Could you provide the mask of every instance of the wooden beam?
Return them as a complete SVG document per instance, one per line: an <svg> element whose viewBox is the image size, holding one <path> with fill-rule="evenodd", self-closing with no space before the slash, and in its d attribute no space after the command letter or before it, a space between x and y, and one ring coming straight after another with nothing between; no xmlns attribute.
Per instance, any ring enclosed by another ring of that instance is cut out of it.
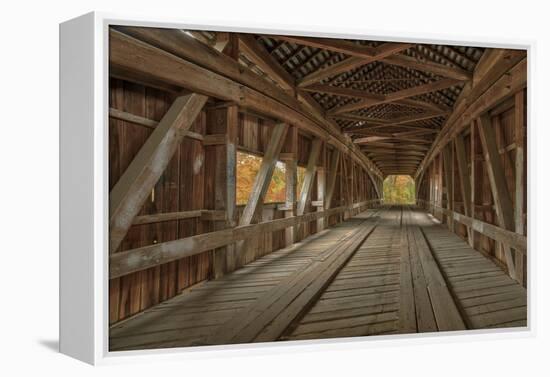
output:
<svg viewBox="0 0 550 377"><path fill-rule="evenodd" d="M163 173L186 132L195 120L206 102L207 97L199 94L192 94L177 98L130 164L113 188L109 195L110 202L109 229L109 249L112 254L117 250L124 238L146 199L150 194L152 189Z"/></svg>
<svg viewBox="0 0 550 377"><path fill-rule="evenodd" d="M381 168L394 166L395 167L415 167L419 164L415 162L397 161L381 161L383 162L378 162L377 165Z"/></svg>
<svg viewBox="0 0 550 377"><path fill-rule="evenodd" d="M259 171L256 175L254 183L247 203L240 217L239 222L239 226L251 224L254 217L258 214L262 207L272 176L281 149L284 142L288 126L286 123L279 123L274 128L269 143L262 159Z"/></svg>
<svg viewBox="0 0 550 377"><path fill-rule="evenodd" d="M371 142L367 147L363 146L362 150L367 149L369 149L371 146L377 148L388 148L393 149L408 150L423 151L427 151L429 148L425 146L422 146L414 144L406 145L393 143L375 142Z"/></svg>
<svg viewBox="0 0 550 377"><path fill-rule="evenodd" d="M244 53L249 59L272 79L292 96L305 105L314 112L324 117L324 109L307 93L298 91L295 84L295 80L279 63L276 59L272 57L269 53L253 36L246 34L239 34L241 44L241 48Z"/></svg>
<svg viewBox="0 0 550 377"><path fill-rule="evenodd" d="M437 91L451 87L461 83L461 81L454 79L442 79L437 81L394 92L384 96L384 98L379 100L366 99L353 103L344 105L329 111L330 115L346 113L357 110L371 107L382 104L390 103L419 95Z"/></svg>
<svg viewBox="0 0 550 377"><path fill-rule="evenodd" d="M297 216L300 216L304 214L305 208L310 196L312 187L316 172L316 166L319 155L322 145L323 141L320 139L314 139L312 143L307 165L301 190L297 208Z"/></svg>
<svg viewBox="0 0 550 377"><path fill-rule="evenodd" d="M465 204L464 207L464 211L466 216L472 217L470 202L471 204L471 192L470 179L469 175L467 162L466 157L466 148L465 148L463 136L459 135L455 139L455 144L456 158L458 167L462 200ZM472 233L472 229L468 227L467 229L469 242L471 245Z"/></svg>
<svg viewBox="0 0 550 377"><path fill-rule="evenodd" d="M110 30L110 61L111 67L133 72L146 80L150 78L226 101L233 102L241 107L298 127L331 143L342 151L349 151L365 169L370 169L372 174L380 175L376 168L341 132L338 126L319 113L303 105L280 88L270 83L229 57L219 53L210 47L192 39L177 30L146 28L133 28L131 33L139 33L139 38L148 41L146 43L114 30ZM124 32L128 32L129 27L124 27Z"/></svg>
<svg viewBox="0 0 550 377"><path fill-rule="evenodd" d="M153 129L156 128L159 122L154 120L143 117L126 112L113 108L109 108L109 117L120 120L130 123ZM188 130L184 137L190 138L196 140L203 141L204 139L203 135Z"/></svg>
<svg viewBox="0 0 550 377"><path fill-rule="evenodd" d="M320 157L321 161L321 165L317 167L317 180L317 198L316 202L320 204L317 208L317 211L323 211L325 206L326 190L327 171L326 160L327 160L326 156L327 150L325 143L321 148ZM326 220L324 217L317 220L317 232L322 231L325 227ZM314 204L312 201L312 205Z"/></svg>
<svg viewBox="0 0 550 377"><path fill-rule="evenodd" d="M367 136L369 137L364 137L355 139L352 141L356 144L367 144L367 143L379 141L391 139L391 136Z"/></svg>
<svg viewBox="0 0 550 377"><path fill-rule="evenodd" d="M362 116L354 114L344 114L340 115L339 114L331 116L332 118L361 122L368 122L377 125L382 124L386 124L391 123L389 120L385 119ZM344 131L350 128L354 128L356 126L351 126L353 127L346 127L343 129Z"/></svg>
<svg viewBox="0 0 550 377"><path fill-rule="evenodd" d="M442 212L447 216L453 217L457 221L466 226L471 228L480 233L498 242L509 245L524 255L527 255L527 239L526 237L515 232L504 229L496 225L487 223L464 215L433 204L420 199L418 200L430 206L435 210Z"/></svg>
<svg viewBox="0 0 550 377"><path fill-rule="evenodd" d="M404 99L393 102L399 105L418 108L435 111L443 111L447 113L450 113L451 108L447 106L443 105L436 104L425 101L408 98Z"/></svg>
<svg viewBox="0 0 550 377"><path fill-rule="evenodd" d="M474 220L476 217L476 156L476 134L477 134L476 130L475 121L472 121L470 125L470 180L471 194L470 203L466 203L470 208L470 215ZM476 232L472 229L471 235L470 246L475 249L476 239Z"/></svg>
<svg viewBox="0 0 550 377"><path fill-rule="evenodd" d="M367 92L363 90L354 89L321 84L313 84L300 89L300 93L306 91L316 93L324 93L338 96L354 98L360 98L375 103L386 99L385 95L378 94ZM448 111L448 109L444 109L438 105L423 101L407 98L405 99L397 100L393 102L399 105L418 108L435 111L441 111L443 110Z"/></svg>
<svg viewBox="0 0 550 377"><path fill-rule="evenodd" d="M331 65L320 69L308 75L298 82L298 87L304 87L319 82L324 79L328 78L373 62L378 61L404 50L408 49L412 45L405 43L392 43L387 45L379 46L376 54L370 57L364 58L353 56Z"/></svg>
<svg viewBox="0 0 550 377"><path fill-rule="evenodd" d="M327 190L327 194L325 198L325 209L330 209L332 206L332 197L334 194L334 187L336 187L336 178L338 174L338 168L340 160L340 151L336 149L332 151L332 157L330 161L330 167L328 181Z"/></svg>
<svg viewBox="0 0 550 377"><path fill-rule="evenodd" d="M388 156L386 155L395 156L410 156L423 157L425 153L418 151L412 151L384 150L380 149L378 150L374 150L368 153L369 156L379 155Z"/></svg>
<svg viewBox="0 0 550 377"><path fill-rule="evenodd" d="M431 73L441 76L463 81L472 80L472 74L462 69L427 61L421 61L415 58L401 54L388 57L383 60L384 63L395 65Z"/></svg>
<svg viewBox="0 0 550 377"><path fill-rule="evenodd" d="M397 118L391 120L390 124L397 126L401 126L406 124L418 122L425 120L436 118L448 115L449 113L445 111L428 111L423 113L412 115L407 115ZM419 126L415 128L420 130L420 129L424 130L427 129ZM440 130L435 130L436 134Z"/></svg>
<svg viewBox="0 0 550 377"><path fill-rule="evenodd" d="M396 163L415 164L415 166L419 163L418 160L397 159L396 159L382 159L384 160L379 160L378 159L377 164L392 163L396 164Z"/></svg>
<svg viewBox="0 0 550 377"><path fill-rule="evenodd" d="M154 223L169 221L174 221L191 218L197 218L201 217L204 210L193 210L189 211L185 211L165 213L161 213L149 215L136 216L133 221L132 225L138 225Z"/></svg>
<svg viewBox="0 0 550 377"><path fill-rule="evenodd" d="M238 119L238 106L232 105L226 107L206 109L206 132L204 145L205 149L205 165L213 169L206 169L205 184L205 204L217 211L223 211L227 214L226 221L213 223L213 230L219 230L236 226L236 178ZM212 264L212 274L215 279L237 268L237 257L234 243L213 251ZM206 143L209 138L212 143ZM215 140L221 141L216 144Z"/></svg>
<svg viewBox="0 0 550 377"><path fill-rule="evenodd" d="M443 166L444 164L443 172L446 194L447 209L451 212L452 198L451 200L452 192L452 176L451 165L452 163L450 146L448 146L442 151L443 157ZM452 222L452 217L447 216L447 224L451 232L453 227Z"/></svg>
<svg viewBox="0 0 550 377"><path fill-rule="evenodd" d="M453 111L446 121L440 133L434 142L431 149L418 169L415 175L419 175L421 171L427 167L432 159L439 153L441 149L474 120L482 114L496 106L510 96L525 87L527 80L527 63L524 50L487 49L475 69L473 80L465 85L454 105Z"/></svg>
<svg viewBox="0 0 550 377"><path fill-rule="evenodd" d="M268 70L274 71L276 66L284 71L284 70L262 47L258 45L257 41L250 39L244 43L254 47L258 51L263 51L263 55L258 52L255 54L259 56L262 55L264 59L259 59L256 63L260 65L260 68L267 67ZM301 100L315 113L319 116L320 115L324 120L326 117L324 111L318 103L305 91L297 91L298 97ZM379 52L381 56L386 56L386 54L390 54L394 51L401 51L402 45L400 44L394 44L391 46L380 46ZM379 172L375 170L376 175L371 171L372 167L376 167L376 165L369 165L373 163L367 161L367 168L364 164L363 167L367 172L370 179L374 182L375 177ZM291 81L291 77L283 75L279 75L280 80L284 80L288 86L293 86L293 82Z"/></svg>
<svg viewBox="0 0 550 377"><path fill-rule="evenodd" d="M511 231L515 228L514 223L513 206L511 198L507 188L506 177L500 159L500 155L497 148L495 131L492 126L488 115L484 114L478 120L479 133L483 148L484 156L487 166L487 171L494 198L497 214L501 220L501 225Z"/></svg>
<svg viewBox="0 0 550 377"><path fill-rule="evenodd" d="M317 220L318 218L338 214L348 210L348 208L340 206L323 212L314 212L288 218L279 219L261 223L235 227L213 232L205 233L181 239L151 245L111 254L109 263L110 279L122 276L172 261L199 254L205 251L215 249L235 242L252 238L260 234L265 234ZM361 203L357 203L356 206L367 205L368 201Z"/></svg>
<svg viewBox="0 0 550 377"><path fill-rule="evenodd" d="M290 90L293 94L295 91L295 85L293 77L264 49L259 46L255 38L249 34L239 34L240 46L241 50L246 56L272 79L278 83L284 90Z"/></svg>
<svg viewBox="0 0 550 377"><path fill-rule="evenodd" d="M429 129L420 129L418 130L406 131L392 134L395 136L404 137L411 136L415 136L430 133L432 133L433 130ZM430 137L432 136L427 136Z"/></svg>
<svg viewBox="0 0 550 377"><path fill-rule="evenodd" d="M377 49L373 47L358 44L347 40L330 38L318 38L297 36L275 35L276 36L270 35L268 37L300 45L312 47L341 53L362 58L371 58L377 54Z"/></svg>
<svg viewBox="0 0 550 377"><path fill-rule="evenodd" d="M288 153L292 154L293 158L285 161L286 166L285 167L285 207L288 209L285 212L285 217L291 217L295 216L296 212L297 179L297 163L298 141L298 128L292 125L287 132L287 141L284 147ZM285 229L285 241L287 247L294 243L297 232L296 227L289 227Z"/></svg>
<svg viewBox="0 0 550 377"><path fill-rule="evenodd" d="M386 99L384 95L367 92L362 90L346 88L334 86L323 84L313 84L306 87L299 89L302 91L306 91L316 93L324 93L344 97L359 98L375 102Z"/></svg>
<svg viewBox="0 0 550 377"><path fill-rule="evenodd" d="M483 114L478 121L479 133L487 169L487 173L489 180L498 220L501 227L507 230L514 230L515 226L514 221L514 211L512 201L507 186L505 173L500 159L500 155L497 148L495 131L491 124L491 120L488 114ZM510 275L515 278L515 265L509 245L504 245L506 261Z"/></svg>
<svg viewBox="0 0 550 377"><path fill-rule="evenodd" d="M205 135L203 139L203 146L210 146L223 145L227 143L227 135L224 133L220 133L216 134L213 134Z"/></svg>
<svg viewBox="0 0 550 377"><path fill-rule="evenodd" d="M307 92L297 90L294 79L268 52L253 36L246 34L240 34L239 36L241 43L241 49L262 71L267 72L270 77L274 80L284 89L288 91L291 96L296 98L300 104L304 104L317 118L326 122L325 111ZM333 128L338 129L337 125L330 123Z"/></svg>
<svg viewBox="0 0 550 377"><path fill-rule="evenodd" d="M432 140L410 137L398 137L390 135L388 136L370 136L359 138L353 139L354 144L367 144L375 142L384 141L389 142L398 141L396 142L402 141L413 142L417 144L431 144Z"/></svg>
<svg viewBox="0 0 550 377"><path fill-rule="evenodd" d="M157 126L159 122L146 118L122 111L114 108L109 108L109 117L131 123L141 125L145 127L153 129Z"/></svg>
<svg viewBox="0 0 550 377"><path fill-rule="evenodd" d="M350 177L350 181L351 197L350 201L352 205L354 203L356 194L355 181L355 165L353 160L351 160Z"/></svg>
<svg viewBox="0 0 550 377"><path fill-rule="evenodd" d="M524 212L525 179L525 167L524 169L525 155L524 147L525 143L525 92L522 90L515 95L514 118L514 129L516 149L515 152L515 201L514 212L515 232L522 235L525 234ZM525 284L524 268L524 260L523 256L516 253L515 258L517 279L521 284Z"/></svg>
<svg viewBox="0 0 550 377"><path fill-rule="evenodd" d="M431 111L418 114L402 116L403 117L397 117L393 119L387 119L377 122L380 124L372 124L374 125L348 127L343 129L344 132L351 131L351 130L355 131L365 129L370 130L388 127L394 127L407 125L407 124L435 118L443 116L448 115L448 112L444 111ZM424 127L418 126L403 127L406 128L410 128L418 130L426 130L427 133L429 129ZM357 121L366 121L370 118L363 117L363 118L353 115L354 119L355 117ZM341 118L345 115L337 115L333 117ZM433 133L438 133L439 131L435 129L432 129ZM353 114L346 114L346 117Z"/></svg>

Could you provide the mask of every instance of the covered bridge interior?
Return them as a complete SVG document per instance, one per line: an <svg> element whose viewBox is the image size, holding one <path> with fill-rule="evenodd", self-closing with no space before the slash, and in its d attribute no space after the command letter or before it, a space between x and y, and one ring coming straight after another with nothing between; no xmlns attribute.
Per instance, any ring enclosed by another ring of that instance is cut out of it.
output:
<svg viewBox="0 0 550 377"><path fill-rule="evenodd" d="M491 328L527 326L526 121L527 55L523 50L375 41L146 28L121 26L110 29L109 147L110 237L109 284L110 350L122 350ZM384 202L381 182L390 175L407 175L415 180L416 202L413 206ZM239 175L240 154L256 156L259 162L242 202L237 201L242 179ZM284 185L275 200L266 200L276 173Z"/></svg>

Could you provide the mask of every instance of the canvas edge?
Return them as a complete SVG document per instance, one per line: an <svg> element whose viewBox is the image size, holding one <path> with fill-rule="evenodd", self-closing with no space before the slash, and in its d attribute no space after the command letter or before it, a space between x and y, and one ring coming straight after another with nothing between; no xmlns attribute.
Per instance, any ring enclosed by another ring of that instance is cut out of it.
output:
<svg viewBox="0 0 550 377"><path fill-rule="evenodd" d="M88 363L95 363L94 340L95 316L94 241L94 159L94 77L95 56L94 35L95 23L93 14L87 14L59 25L59 117L60 121L59 146L60 159L59 164L59 196L60 225L59 260L59 346L60 352Z"/></svg>

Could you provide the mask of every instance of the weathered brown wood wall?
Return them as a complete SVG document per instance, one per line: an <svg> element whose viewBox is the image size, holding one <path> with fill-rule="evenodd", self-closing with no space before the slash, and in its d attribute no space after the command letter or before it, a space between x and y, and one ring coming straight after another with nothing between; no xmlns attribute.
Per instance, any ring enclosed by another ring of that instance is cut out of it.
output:
<svg viewBox="0 0 550 377"><path fill-rule="evenodd" d="M110 320L115 321L136 313L171 297L185 288L207 278L209 272L210 258L208 253L201 254L110 280ZM202 209L204 205L204 148L199 141L185 138L177 152L140 212L141 215ZM120 80L112 79L110 83L110 107L157 121L165 114L173 100L173 96L165 92ZM128 122L111 118L109 122L109 187L112 188L152 131L148 128ZM168 241L204 232L205 224L196 218L132 226L118 251L122 251L161 242ZM202 113L190 130L204 134L205 117Z"/></svg>
<svg viewBox="0 0 550 377"><path fill-rule="evenodd" d="M214 144L205 146L203 142L186 136L138 216L198 210L216 210L219 205L214 189L222 183L215 172L217 163L224 147ZM215 267L213 250L112 279L109 284L109 322L114 323L161 302L202 281L213 277ZM133 83L120 79L112 78L110 82L110 108L159 122L176 97L173 93ZM136 225L132 226L117 252L223 229L219 222L199 217ZM109 123L109 189L113 187L151 133L153 128L111 117ZM362 202L376 198L376 193L365 171L344 156L346 166L339 164L332 202L332 207ZM262 156L267 147L275 121L239 110L237 121L237 148L241 151ZM285 229L266 233L251 241L238 262L228 263L227 269L231 270L285 246ZM225 117L228 105L208 103L189 130L203 136L220 133L221 124L228 121ZM312 144L312 137L299 131L296 159L298 166L306 167ZM284 203L266 203L261 211L261 222L285 218ZM317 163L318 171L326 171L333 149L324 145ZM301 228L301 233L296 236L298 241L318 231L317 221L312 221ZM312 203L319 199L316 174L311 194L305 213L318 211ZM328 225L333 225L345 218L341 213L328 217ZM235 223L239 221L244 206L236 206ZM350 216L366 208L362 206L348 211Z"/></svg>
<svg viewBox="0 0 550 377"><path fill-rule="evenodd" d="M524 137L519 139L524 152L526 150L527 136L526 89L518 93L512 94L509 99L489 111L491 126L495 133L497 146L501 163L505 174L505 182L515 210L517 209L516 190L516 156L518 129L522 129ZM468 169L468 175L471 179L472 186L473 218L489 224L499 225L488 172L478 129L478 120L476 120L457 137L463 137L465 146ZM437 218L442 221L446 221L446 217L438 208L447 208L446 196L447 188L442 178L443 168L441 152L431 162L424 175L422 185L417 197L424 201L429 211ZM506 267L506 256L503 248L493 239L472 229L474 248L495 258L502 266ZM452 211L466 215L465 206L460 187L460 178L457 166L456 154L453 152L454 176L454 183ZM523 189L522 217L523 221L523 235L527 235L527 190ZM467 240L468 232L466 225L454 222L454 230L458 235ZM524 172L522 186L527 188L527 156L525 155L523 166ZM523 276L526 276L525 265L523 262ZM521 256L515 255L516 262ZM518 101L523 101L523 105L518 105Z"/></svg>

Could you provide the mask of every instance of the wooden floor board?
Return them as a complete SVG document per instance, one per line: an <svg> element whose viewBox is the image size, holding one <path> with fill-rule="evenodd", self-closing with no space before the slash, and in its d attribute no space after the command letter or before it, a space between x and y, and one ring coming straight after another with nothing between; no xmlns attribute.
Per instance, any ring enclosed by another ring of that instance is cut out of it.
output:
<svg viewBox="0 0 550 377"><path fill-rule="evenodd" d="M475 250L471 249L467 243L455 234L448 231L445 226L431 222L426 222L422 228L434 255L438 262L455 298L457 304L465 315L465 320L471 328L486 328L494 326L498 327L498 323L512 323L514 327L519 323L527 323L527 312L525 308L527 298L526 289L513 280L498 266L494 262Z"/></svg>
<svg viewBox="0 0 550 377"><path fill-rule="evenodd" d="M110 350L176 347L256 341L312 339L404 333L458 330L465 328L522 327L527 325L527 301L526 290L506 275L502 269L480 253L470 248L466 242L419 210L395 207L367 211L347 221L284 249L278 250L216 280L204 282L173 298L112 326L110 330Z"/></svg>

